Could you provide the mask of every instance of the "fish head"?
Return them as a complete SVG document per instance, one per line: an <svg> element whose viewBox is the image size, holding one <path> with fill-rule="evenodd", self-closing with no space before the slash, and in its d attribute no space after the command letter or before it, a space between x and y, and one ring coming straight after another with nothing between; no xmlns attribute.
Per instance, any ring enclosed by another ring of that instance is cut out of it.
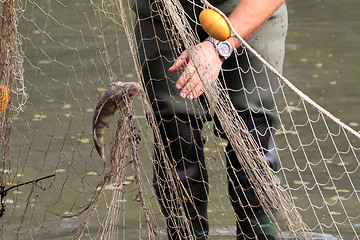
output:
<svg viewBox="0 0 360 240"><path fill-rule="evenodd" d="M140 84L136 82L127 82L129 83L125 83L126 92L129 97L132 98L137 95L141 88Z"/></svg>
<svg viewBox="0 0 360 240"><path fill-rule="evenodd" d="M117 88L115 89L124 91L129 98L132 98L137 95L141 88L141 86L139 83L135 82L123 82L119 81L112 84L112 87Z"/></svg>

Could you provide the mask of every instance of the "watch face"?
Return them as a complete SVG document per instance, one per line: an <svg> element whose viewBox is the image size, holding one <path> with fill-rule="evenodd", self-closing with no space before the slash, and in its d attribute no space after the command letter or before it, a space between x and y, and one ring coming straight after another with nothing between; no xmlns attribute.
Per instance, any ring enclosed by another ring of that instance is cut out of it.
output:
<svg viewBox="0 0 360 240"><path fill-rule="evenodd" d="M225 58L226 58L231 55L232 49L231 50L231 45L227 42L220 42L218 45L218 53Z"/></svg>

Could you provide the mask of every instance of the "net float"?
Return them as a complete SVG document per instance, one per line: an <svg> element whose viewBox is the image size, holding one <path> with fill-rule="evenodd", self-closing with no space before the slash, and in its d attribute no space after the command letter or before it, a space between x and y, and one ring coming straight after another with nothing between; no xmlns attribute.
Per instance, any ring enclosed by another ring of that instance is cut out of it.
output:
<svg viewBox="0 0 360 240"><path fill-rule="evenodd" d="M10 100L10 91L9 87L5 85L1 85L0 88L0 114L3 114L7 108Z"/></svg>
<svg viewBox="0 0 360 240"><path fill-rule="evenodd" d="M200 13L199 18L200 22L203 28L209 35L215 39L220 41L224 41L229 38L231 34L231 30L227 22L226 21L219 13L212 9L205 9Z"/></svg>

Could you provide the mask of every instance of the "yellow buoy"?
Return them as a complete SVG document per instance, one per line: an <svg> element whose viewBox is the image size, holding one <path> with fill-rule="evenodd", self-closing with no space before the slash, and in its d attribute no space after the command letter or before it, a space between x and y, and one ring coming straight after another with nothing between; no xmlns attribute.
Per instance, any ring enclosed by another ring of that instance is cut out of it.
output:
<svg viewBox="0 0 360 240"><path fill-rule="evenodd" d="M224 41L230 37L231 33L230 27L222 16L214 10L210 9L204 9L200 14L199 16L200 22L203 28L209 35L215 39L220 41Z"/></svg>
<svg viewBox="0 0 360 240"><path fill-rule="evenodd" d="M8 104L10 100L10 91L9 87L5 85L1 85L0 88L0 114L2 114L7 108Z"/></svg>

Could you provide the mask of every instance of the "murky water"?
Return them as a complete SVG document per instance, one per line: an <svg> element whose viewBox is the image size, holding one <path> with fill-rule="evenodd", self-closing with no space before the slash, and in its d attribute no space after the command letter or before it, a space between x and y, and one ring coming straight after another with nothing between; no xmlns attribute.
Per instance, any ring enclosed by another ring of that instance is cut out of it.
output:
<svg viewBox="0 0 360 240"><path fill-rule="evenodd" d="M287 1L289 12L290 25L287 40L287 51L285 65L284 75L303 91L325 108L327 109L346 123L356 122L359 117L359 88L356 87L359 80L359 68L355 65L359 60L360 20L360 16L356 13L360 6L360 2L356 1L331 1ZM360 128L354 124L355 129Z"/></svg>
<svg viewBox="0 0 360 240"><path fill-rule="evenodd" d="M358 131L359 129L359 116L360 89L358 86L360 70L356 65L360 58L359 52L360 46L357 44L360 39L360 17L356 12L360 6L360 2L356 1L331 1L287 1L289 13L289 28L287 40L286 57L284 71L284 75L302 91L345 123L348 124ZM343 239L354 239L353 233L343 235ZM316 176L319 182L324 182L320 172ZM349 187L349 183L346 181L341 185L344 189ZM326 239L336 239L337 235L333 233L332 237L326 235ZM304 217L308 222L312 222L312 219L307 219L306 214ZM319 235L319 239L325 239L325 236ZM331 198L332 193L326 193L330 195L324 197ZM333 172L339 171L339 169L333 168ZM337 209L333 211L341 212L341 210ZM355 162L354 169L358 166ZM348 228L343 224L344 229Z"/></svg>
<svg viewBox="0 0 360 240"><path fill-rule="evenodd" d="M52 0L40 3L45 12L40 12L37 7L29 3L19 26L20 32L24 37L23 46L26 56L25 67L27 91L29 95L29 103L25 112L14 119L14 126L12 148L16 150L15 158L22 163L10 166L19 175L8 177L13 182L22 182L51 174L55 170L57 174L55 180L41 183L42 189L48 189L44 198L43 190L38 187L32 189L18 188L19 194L9 194L10 206L5 216L13 216L11 220L4 220L7 231L4 235L12 239L15 230L20 226L20 236L32 236L37 239L48 239L46 233L55 228L58 239L67 239L68 233L82 221L82 217L66 218L60 221L51 214L52 206L56 206L57 214L71 214L80 211L93 195L96 187L108 169L103 164L91 147L91 127L92 111L96 104L96 97L110 81L108 68L98 66L111 65L121 80L131 81L136 79L126 40L123 33L116 33L120 38L110 43L102 39L101 34L113 34L112 29L116 27L105 19L93 19L93 6L86 1L76 1L67 12L62 5ZM360 60L360 18L358 11L360 4L358 0L337 1L333 0L322 1L306 0L300 1L288 0L289 23L284 74L288 79L314 100L344 122L358 130L360 121L359 101L360 90L358 86L360 71L357 64ZM126 210L128 235L136 236L139 225L138 221L140 214L136 202L127 201ZM233 231L232 222L221 211L208 213L223 224L224 228L212 229L212 234L220 239L226 239ZM212 204L221 206L231 212L226 196L225 180L220 176L212 176L213 187L221 189L215 194L224 198L223 203L218 199ZM121 54L130 56L114 60L122 63L117 65L103 57L104 44L110 53L120 48ZM137 114L140 124L146 126L139 100L135 99ZM147 178L151 179L151 162L148 158L141 161L148 174ZM89 231L95 234L98 230L98 223L95 219L89 226ZM97 216L104 217L105 204L99 206ZM133 187L126 186L128 195L134 194ZM330 233L326 239L338 239ZM148 153L147 146L141 145L141 149ZM314 239L322 239L323 235L314 235ZM31 202L26 206L27 196L30 196ZM221 169L221 163L217 162L215 168ZM28 216L16 218L25 212ZM35 24L29 24L28 19L32 19ZM81 123L75 119L85 119ZM87 6L88 12L82 12ZM120 70L116 65L124 66ZM43 216L39 220L36 216ZM321 176L317 179L321 182ZM69 10L73 8L80 10Z"/></svg>

